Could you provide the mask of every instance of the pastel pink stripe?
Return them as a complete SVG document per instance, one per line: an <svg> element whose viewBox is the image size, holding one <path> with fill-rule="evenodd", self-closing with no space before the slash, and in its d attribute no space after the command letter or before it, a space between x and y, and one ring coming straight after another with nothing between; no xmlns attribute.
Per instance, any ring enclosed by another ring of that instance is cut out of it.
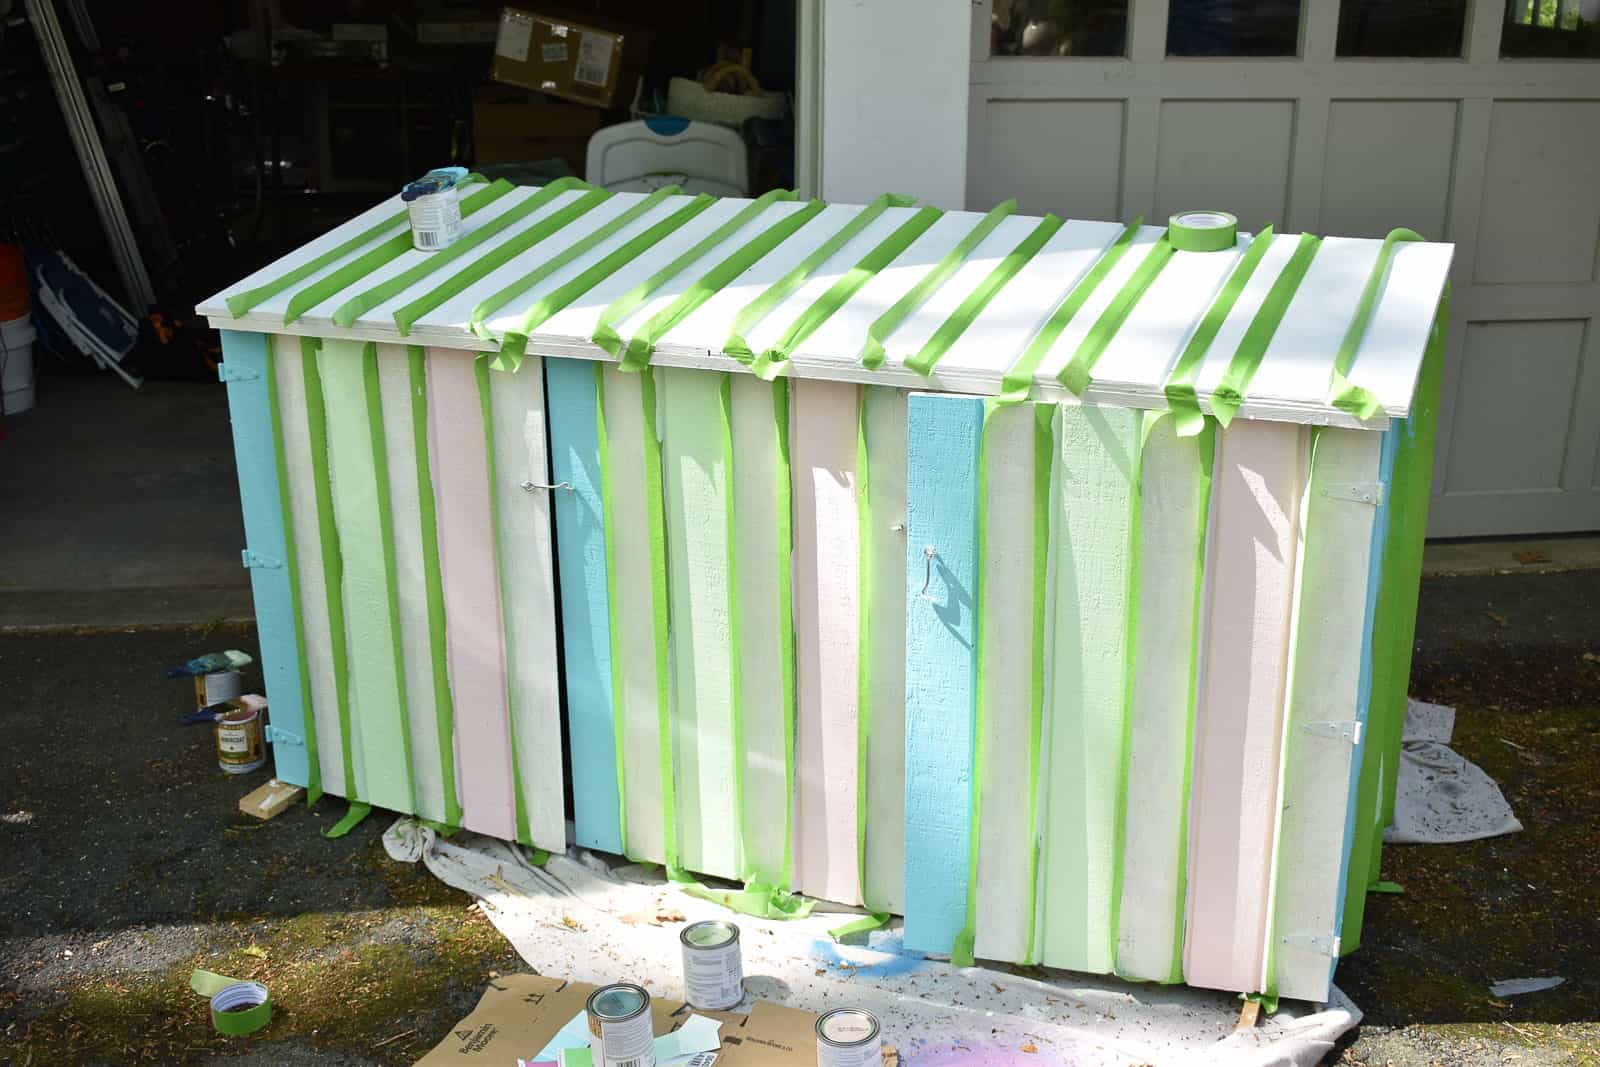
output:
<svg viewBox="0 0 1600 1067"><path fill-rule="evenodd" d="M850 905L862 903L857 845L858 719L857 693L860 553L856 486L858 386L799 380L792 382L791 467L794 490L794 540L793 595L797 648L797 721L794 881L798 891Z"/></svg>
<svg viewBox="0 0 1600 1067"><path fill-rule="evenodd" d="M510 841L516 836L503 625L496 561L496 545L485 430L472 353L430 348L427 353L429 449L435 496L441 572L446 614L447 657L455 717L455 743L465 827Z"/></svg>
<svg viewBox="0 0 1600 1067"><path fill-rule="evenodd" d="M1190 985L1247 992L1261 989L1272 861L1290 631L1299 539L1299 499L1304 479L1302 427L1240 419L1218 437L1207 584L1208 596L1193 775L1184 974Z"/></svg>

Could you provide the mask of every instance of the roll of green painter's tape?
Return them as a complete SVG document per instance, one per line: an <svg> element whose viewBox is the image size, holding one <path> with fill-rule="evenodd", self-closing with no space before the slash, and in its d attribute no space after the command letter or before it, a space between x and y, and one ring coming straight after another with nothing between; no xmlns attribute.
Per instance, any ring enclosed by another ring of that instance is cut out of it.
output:
<svg viewBox="0 0 1600 1067"><path fill-rule="evenodd" d="M262 1030L271 1020L271 1004L267 987L259 982L237 980L205 970L196 970L191 974L190 986L193 991L209 998L213 1025L218 1032L227 1036L243 1036Z"/></svg>
<svg viewBox="0 0 1600 1067"><path fill-rule="evenodd" d="M1179 251L1208 252L1224 250L1235 246L1237 235L1237 218L1231 214L1219 211L1195 211L1176 214L1170 218L1168 235L1173 248Z"/></svg>

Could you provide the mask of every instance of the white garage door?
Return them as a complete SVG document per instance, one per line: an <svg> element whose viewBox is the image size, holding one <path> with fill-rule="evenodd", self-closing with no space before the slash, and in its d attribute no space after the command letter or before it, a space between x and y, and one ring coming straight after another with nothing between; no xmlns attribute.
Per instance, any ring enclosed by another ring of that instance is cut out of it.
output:
<svg viewBox="0 0 1600 1067"><path fill-rule="evenodd" d="M1379 237L1397 225L1457 244L1449 357L1445 370L1430 535L1454 536L1600 529L1600 24L1600 0L1134 0L1044 0L981 0L974 7L968 162L968 206L983 209L1014 195L1023 210L1101 219L1158 218L1193 207L1229 209L1248 227Z"/></svg>

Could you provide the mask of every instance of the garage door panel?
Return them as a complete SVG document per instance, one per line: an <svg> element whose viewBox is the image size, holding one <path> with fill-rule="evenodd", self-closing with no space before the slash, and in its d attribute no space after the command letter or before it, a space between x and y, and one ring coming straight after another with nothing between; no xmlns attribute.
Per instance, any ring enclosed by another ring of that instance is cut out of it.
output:
<svg viewBox="0 0 1600 1067"><path fill-rule="evenodd" d="M991 100L986 103L986 126L982 162L974 177L968 206L985 210L1006 199L1016 197L1020 212L1034 214L1052 212L1065 218L1109 220L1120 216L1119 192L1124 136L1124 103L1119 100Z"/></svg>
<svg viewBox="0 0 1600 1067"><path fill-rule="evenodd" d="M1289 100L1217 100L1167 101L1162 104L1157 169L1157 217L1163 219L1174 213L1199 207L1231 211L1238 216L1241 228L1254 231L1270 223L1282 223L1285 215L1295 103Z"/></svg>
<svg viewBox="0 0 1600 1067"><path fill-rule="evenodd" d="M1457 101L1334 100L1330 106L1320 231L1345 236L1381 237L1395 227L1408 227L1434 240L1444 238L1456 138Z"/></svg>
<svg viewBox="0 0 1600 1067"><path fill-rule="evenodd" d="M1593 135L1600 126L1600 101L1496 101L1490 125L1475 280L1483 283L1580 282L1594 278L1597 233L1600 229L1600 140Z"/></svg>

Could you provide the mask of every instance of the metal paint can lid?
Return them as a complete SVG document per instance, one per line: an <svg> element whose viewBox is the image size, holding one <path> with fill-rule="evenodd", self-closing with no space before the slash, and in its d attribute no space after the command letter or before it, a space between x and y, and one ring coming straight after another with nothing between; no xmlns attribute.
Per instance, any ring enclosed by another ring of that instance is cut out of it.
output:
<svg viewBox="0 0 1600 1067"><path fill-rule="evenodd" d="M642 987L629 983L618 983L598 988L588 998L586 1009L593 1018L607 1022L627 1021L649 1010L650 996Z"/></svg>
<svg viewBox="0 0 1600 1067"><path fill-rule="evenodd" d="M716 949L738 942L740 935L739 928L733 923L720 920L706 920L693 923L683 928L680 934L680 940L683 945L692 949Z"/></svg>
<svg viewBox="0 0 1600 1067"><path fill-rule="evenodd" d="M869 1011L857 1008L839 1008L828 1011L818 1019L815 1029L819 1043L835 1048L852 1049L870 1045L879 1040L880 1028L877 1018Z"/></svg>

